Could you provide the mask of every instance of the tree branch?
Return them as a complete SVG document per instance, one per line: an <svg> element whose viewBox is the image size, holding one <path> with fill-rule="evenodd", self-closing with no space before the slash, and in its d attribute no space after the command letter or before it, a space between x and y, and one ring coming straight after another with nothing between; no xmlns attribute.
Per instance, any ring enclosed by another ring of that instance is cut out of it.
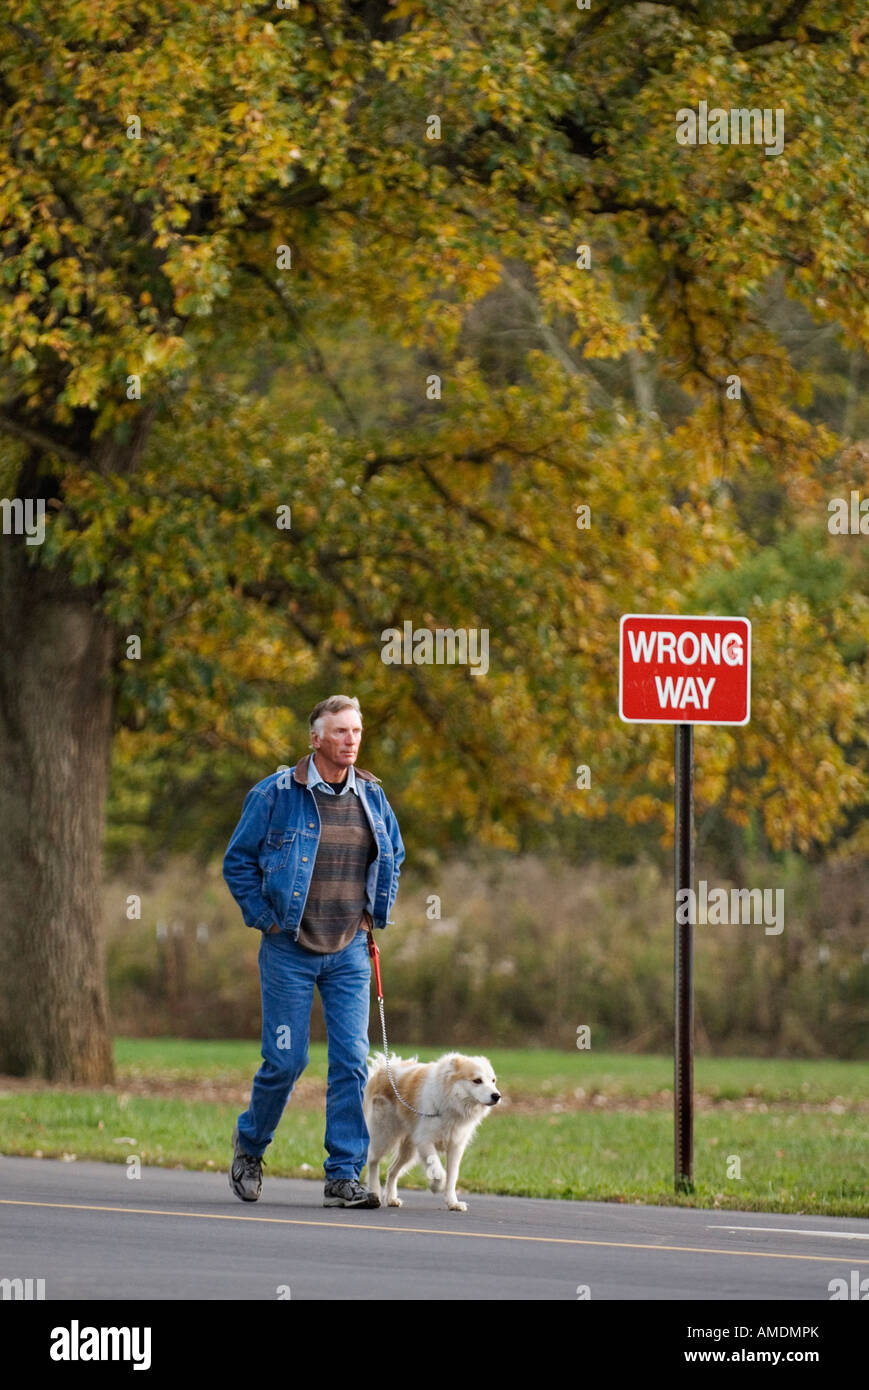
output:
<svg viewBox="0 0 869 1390"><path fill-rule="evenodd" d="M361 424L355 412L343 392L338 382L331 375L318 345L304 327L300 315L286 298L280 285L271 280L261 267L249 262L242 262L238 267L263 282L277 299L293 326L300 341L313 360L316 370L324 379L340 404L351 426L357 433L361 432Z"/></svg>
<svg viewBox="0 0 869 1390"><path fill-rule="evenodd" d="M18 438L44 453L51 453L68 462L84 466L88 465L89 459L68 446L52 438L43 431L24 424L7 415L0 415L0 430Z"/></svg>

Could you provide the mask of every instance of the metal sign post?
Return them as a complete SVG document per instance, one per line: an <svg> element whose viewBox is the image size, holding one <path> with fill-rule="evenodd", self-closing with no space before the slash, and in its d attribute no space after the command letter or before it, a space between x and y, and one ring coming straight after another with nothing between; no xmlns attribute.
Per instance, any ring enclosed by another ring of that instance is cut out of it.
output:
<svg viewBox="0 0 869 1390"><path fill-rule="evenodd" d="M681 914L688 918L683 922L675 908L680 890L693 888L693 725L681 724L675 727L675 805L674 990L674 1091L675 1191L693 1192L694 1068L693 987L694 913Z"/></svg>
<svg viewBox="0 0 869 1390"><path fill-rule="evenodd" d="M694 887L693 762L693 724L745 725L749 721L750 694L751 623L744 617L626 614L620 621L619 714L622 721L640 723L671 723L675 726L674 971L674 1112L675 1188L680 1194L693 1192L694 1068L693 991L693 959L695 910L680 911L679 903L695 904Z"/></svg>

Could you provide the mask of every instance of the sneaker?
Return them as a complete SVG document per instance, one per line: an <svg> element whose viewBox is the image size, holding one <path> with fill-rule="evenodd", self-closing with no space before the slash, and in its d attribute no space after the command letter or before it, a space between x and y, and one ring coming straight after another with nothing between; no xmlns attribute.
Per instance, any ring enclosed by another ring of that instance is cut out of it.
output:
<svg viewBox="0 0 869 1390"><path fill-rule="evenodd" d="M327 1181L324 1188L324 1206L376 1208L381 1205L379 1198L355 1179L340 1179Z"/></svg>
<svg viewBox="0 0 869 1390"><path fill-rule="evenodd" d="M232 1140L234 1148L233 1160L229 1172L230 1186L237 1197L244 1201L257 1201L262 1194L262 1159L248 1153L241 1148L237 1125L233 1132Z"/></svg>

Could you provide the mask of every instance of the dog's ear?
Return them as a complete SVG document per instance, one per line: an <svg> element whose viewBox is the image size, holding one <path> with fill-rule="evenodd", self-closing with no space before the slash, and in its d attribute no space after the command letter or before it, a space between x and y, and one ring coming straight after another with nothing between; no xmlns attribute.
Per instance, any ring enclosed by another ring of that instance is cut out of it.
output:
<svg viewBox="0 0 869 1390"><path fill-rule="evenodd" d="M462 1080L468 1081L477 1073L470 1064L469 1058L461 1054L456 1053L451 1056L451 1062L449 1074L451 1080L456 1081Z"/></svg>

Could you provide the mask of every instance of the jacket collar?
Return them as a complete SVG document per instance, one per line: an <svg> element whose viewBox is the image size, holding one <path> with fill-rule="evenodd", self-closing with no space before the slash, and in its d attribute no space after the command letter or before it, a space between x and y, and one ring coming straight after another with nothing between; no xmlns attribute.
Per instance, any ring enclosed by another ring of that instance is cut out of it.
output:
<svg viewBox="0 0 869 1390"><path fill-rule="evenodd" d="M308 786L308 769L313 753L308 753L296 763L293 773L293 780L302 786ZM354 772L357 779L364 779L378 784L381 780L367 771L354 766Z"/></svg>

